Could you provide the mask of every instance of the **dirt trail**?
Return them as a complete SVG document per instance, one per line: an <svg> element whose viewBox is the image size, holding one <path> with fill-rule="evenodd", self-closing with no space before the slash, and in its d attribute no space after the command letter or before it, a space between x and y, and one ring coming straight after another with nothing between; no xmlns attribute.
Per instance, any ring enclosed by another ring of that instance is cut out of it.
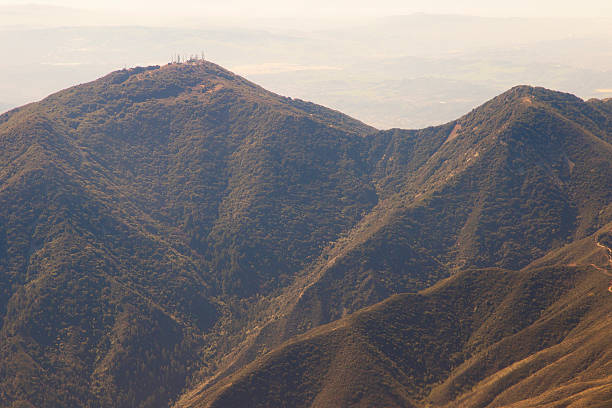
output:
<svg viewBox="0 0 612 408"><path fill-rule="evenodd" d="M601 244L596 237L595 241L597 246L604 249L606 252L608 259L608 268L612 267L612 249L611 249L605 245ZM590 265L593 266L597 269L602 272L606 275L610 277L612 277L612 273L608 270L593 264ZM608 290L611 294L612 292L612 280L609 285Z"/></svg>

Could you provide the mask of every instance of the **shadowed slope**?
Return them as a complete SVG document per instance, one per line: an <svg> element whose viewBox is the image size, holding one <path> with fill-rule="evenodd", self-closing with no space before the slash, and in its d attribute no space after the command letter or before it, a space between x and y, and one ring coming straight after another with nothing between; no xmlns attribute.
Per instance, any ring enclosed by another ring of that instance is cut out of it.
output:
<svg viewBox="0 0 612 408"><path fill-rule="evenodd" d="M255 336L247 338L242 347L234 350L224 375L247 363L261 353L311 328L334 320L396 293L424 288L455 271L467 268L491 266L520 269L550 250L591 233L611 221L612 147L606 141L610 136L607 119L599 110L571 95L530 87L515 87L455 122L444 126L415 131L393 130L369 137L373 180L380 200L361 220L344 235L324 249L321 256L280 296L271 305L265 315L251 326Z"/></svg>
<svg viewBox="0 0 612 408"><path fill-rule="evenodd" d="M373 189L363 177L362 137L372 129L335 111L274 95L210 63L122 70L88 84L80 85L0 116L0 351L0 405L19 403L43 406L163 406L180 391L195 370L213 363L212 354L231 345L223 334L226 329L238 334L243 305L231 299L266 293L285 283L318 249L322 242L334 237L377 201Z"/></svg>
<svg viewBox="0 0 612 408"><path fill-rule="evenodd" d="M368 282L368 290L358 290L359 297L372 291L379 300L396 291L422 287L459 268L493 266L519 268L561 244L587 235L612 220L608 206L612 199L608 186L612 183L612 146L605 142L611 128L597 126L591 118L599 114L574 96L520 86L508 92L447 127L432 129L421 135L430 145L414 158L413 149L396 148L395 152L386 153L378 163L378 174L403 174L398 193L391 193L383 184L380 203L343 239L325 253L329 260L316 275L321 284L311 283L303 302L325 302L323 309L336 311L330 318L339 317L337 311L354 310L366 303L347 293L353 282ZM342 301L316 292L320 290L330 291L330 287L344 293ZM389 144L412 143L410 135ZM406 155L411 167L398 165ZM309 309L308 304L299 304L300 314ZM379 170L388 162L392 170ZM314 322L325 322L327 317L323 316ZM391 178L378 178L383 183Z"/></svg>
<svg viewBox="0 0 612 408"><path fill-rule="evenodd" d="M499 407L555 406L569 402L584 406L607 406L612 400L609 375L612 362L609 333L612 328L612 296L607 291L607 277L595 268L587 266L566 267L560 265L514 272L496 269L463 272L419 294L399 295L333 323L315 329L295 338L202 393L187 395L176 405L181 407L232 406L248 401L249 406L276 406L290 400L292 406L312 407L321 406L442 406Z"/></svg>

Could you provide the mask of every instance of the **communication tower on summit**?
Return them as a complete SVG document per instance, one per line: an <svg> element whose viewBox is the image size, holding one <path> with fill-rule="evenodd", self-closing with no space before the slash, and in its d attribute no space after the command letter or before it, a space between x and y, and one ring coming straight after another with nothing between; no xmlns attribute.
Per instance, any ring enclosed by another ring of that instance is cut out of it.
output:
<svg viewBox="0 0 612 408"><path fill-rule="evenodd" d="M172 54L170 64L193 63L197 63L203 61L205 61L205 54L202 50L200 54L190 54L189 56L178 54L180 53Z"/></svg>

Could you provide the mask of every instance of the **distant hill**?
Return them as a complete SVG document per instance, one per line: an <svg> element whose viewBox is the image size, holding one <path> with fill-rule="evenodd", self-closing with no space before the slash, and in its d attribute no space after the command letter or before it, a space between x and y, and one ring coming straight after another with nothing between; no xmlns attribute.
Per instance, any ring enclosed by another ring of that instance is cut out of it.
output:
<svg viewBox="0 0 612 408"><path fill-rule="evenodd" d="M210 62L197 62L121 70L0 115L0 405L16 407L153 407L179 405L235 406L239 398L265 406L301 404L374 406L381 399L400 406L456 403L463 398L491 402L493 397L513 402L519 394L504 394L479 385L504 367L599 327L592 318L610 304L584 298L571 304L570 319L552 309L567 296L605 295L605 250L595 245L595 233L612 222L612 107L610 100L587 100L541 88L516 87L449 124L418 130L377 130L339 112L299 100L278 96ZM539 320L550 311L556 326L542 330L547 340L489 357L511 334L540 329ZM534 399L568 384L561 381L529 389ZM346 383L332 381L332 362ZM415 332L439 342L410 340ZM275 381L274 372L289 375L287 383ZM361 364L372 364L370 372L353 372ZM414 294L452 276L432 289Z"/></svg>

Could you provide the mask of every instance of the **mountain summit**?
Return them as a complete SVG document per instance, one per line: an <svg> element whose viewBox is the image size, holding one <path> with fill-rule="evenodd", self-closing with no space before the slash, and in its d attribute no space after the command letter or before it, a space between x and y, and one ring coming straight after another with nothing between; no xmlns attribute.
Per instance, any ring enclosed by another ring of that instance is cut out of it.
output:
<svg viewBox="0 0 612 408"><path fill-rule="evenodd" d="M310 103L276 95L214 64L203 61L117 71L93 82L70 88L0 116L0 404L12 407L131 407L188 406L235 406L251 400L253 406L375 406L379 400L390 406L426 406L481 401L470 406L511 404L527 391L534 404L559 387L568 397L588 389L594 399L606 397L596 388L606 381L594 370L578 385L562 380L537 387L538 378L509 395L498 390L513 382L495 382L493 376L518 372L508 367L530 357L544 366L554 360L533 357L571 355L570 345L604 327L594 324L608 311L605 240L600 240L612 221L612 102L582 99L541 88L516 87L449 124L424 129L379 131L341 113ZM533 332L543 339L519 352L505 350L514 339L527 342ZM610 364L603 338L597 344L599 368ZM346 384L332 379L346 376Z"/></svg>

